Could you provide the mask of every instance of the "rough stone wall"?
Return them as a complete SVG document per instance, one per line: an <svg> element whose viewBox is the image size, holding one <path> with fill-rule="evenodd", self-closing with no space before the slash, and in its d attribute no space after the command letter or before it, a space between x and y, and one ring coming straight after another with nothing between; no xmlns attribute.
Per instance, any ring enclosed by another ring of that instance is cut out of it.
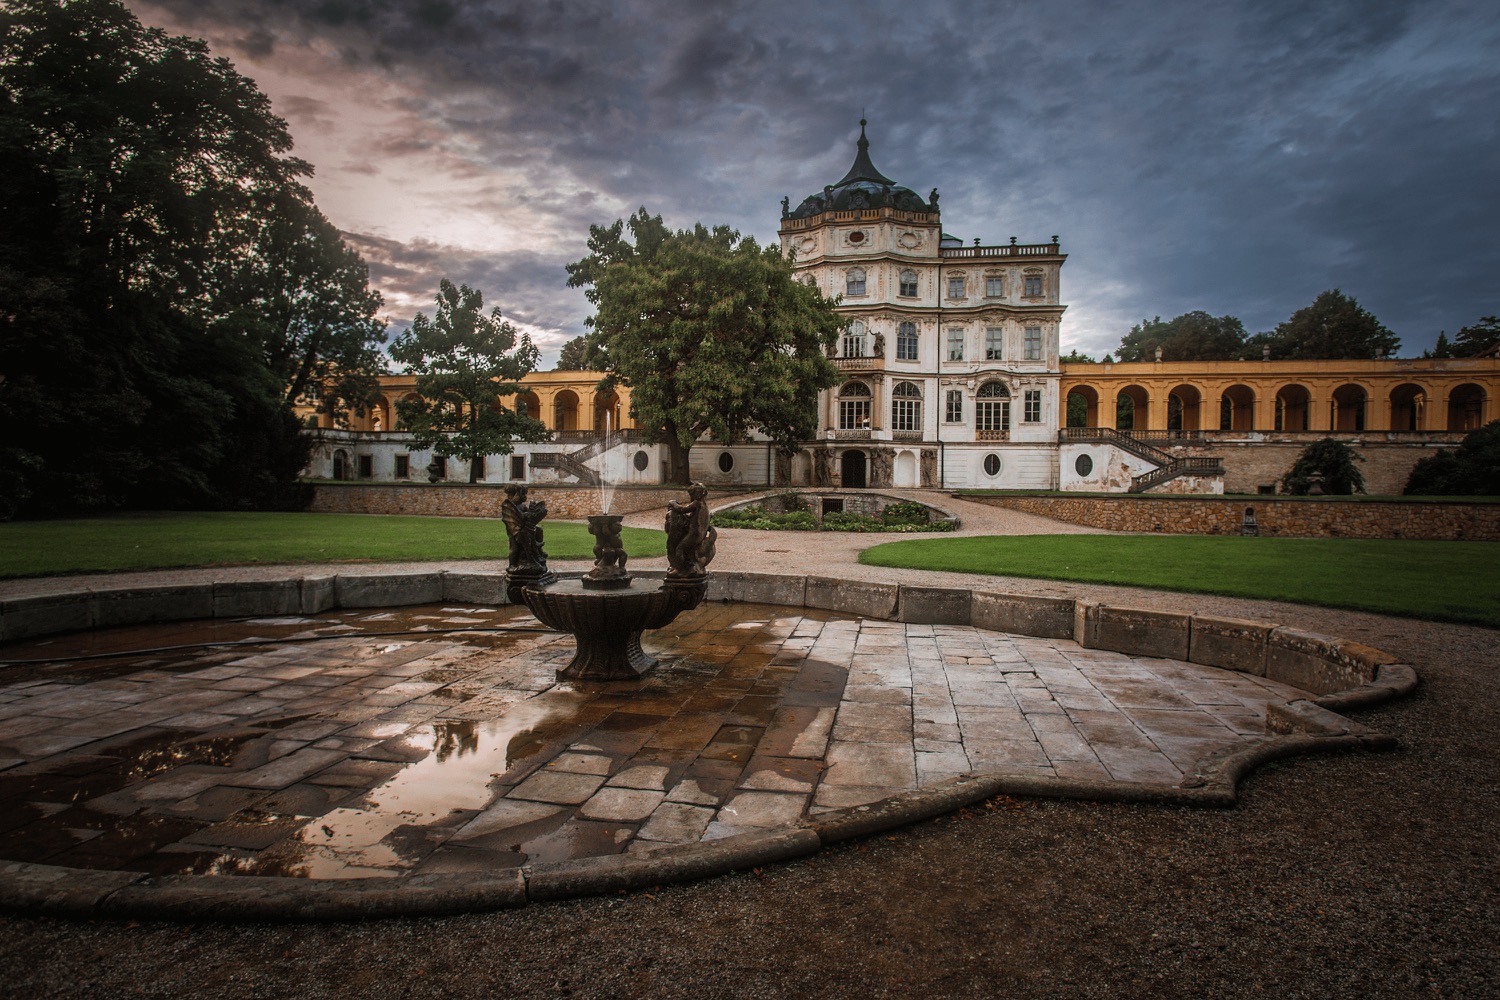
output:
<svg viewBox="0 0 1500 1000"><path fill-rule="evenodd" d="M967 499L1068 522L1117 531L1186 534L1240 534L1246 509L1252 509L1262 535L1297 537L1398 538L1433 540L1500 541L1500 503L1420 503L1311 499L1276 497L1226 498L1156 496L1086 497L998 496Z"/></svg>
<svg viewBox="0 0 1500 1000"><path fill-rule="evenodd" d="M1222 459L1226 472L1224 479L1224 492L1255 494L1261 486L1277 484L1308 445L1324 436L1315 434L1281 438L1268 432L1263 438L1240 440L1213 439L1200 446L1171 448L1172 452L1184 455L1215 455ZM1367 492L1376 495L1400 495L1412 469L1419 460L1433 454L1441 447L1452 451L1462 439L1462 435L1430 435L1418 440L1375 440L1357 435L1330 435L1349 444L1365 459L1357 465L1365 479Z"/></svg>
<svg viewBox="0 0 1500 1000"><path fill-rule="evenodd" d="M311 510L316 512L467 517L498 517L504 494L502 485L474 484L363 484L315 483ZM574 520L604 512L605 493L597 488L528 484L528 499L546 502L551 519ZM685 490L679 487L614 487L609 493L608 513L625 514L665 507L669 500L686 500ZM740 495L746 490L710 490L710 500Z"/></svg>

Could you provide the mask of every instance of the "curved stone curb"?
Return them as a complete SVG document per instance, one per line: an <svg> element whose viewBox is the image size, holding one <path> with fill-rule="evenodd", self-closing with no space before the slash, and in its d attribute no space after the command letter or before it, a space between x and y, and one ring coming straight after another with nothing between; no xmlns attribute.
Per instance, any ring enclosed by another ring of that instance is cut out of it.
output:
<svg viewBox="0 0 1500 1000"><path fill-rule="evenodd" d="M633 891L724 874L814 854L826 846L925 820L1001 795L1176 806L1230 807L1242 777L1266 762L1296 755L1350 749L1389 749L1397 741L1337 715L1411 693L1419 681L1414 668L1375 648L1302 630L1236 619L1110 606L1059 598L770 574L729 573L711 577L709 599L809 607L912 623L958 624L1022 635L1072 639L1085 647L1182 660L1264 676L1310 691L1315 697L1268 707L1267 738L1250 747L1206 758L1180 785L1139 784L994 773L966 774L874 803L821 813L795 827L628 854L579 859L497 872L354 880L245 876L159 876L0 861L0 909L64 916L233 921L344 920L499 910L542 901ZM353 572L273 581L91 590L0 602L0 641L68 631L193 618L315 613L341 607L395 606L450 601L506 604L503 573L425 572L376 575Z"/></svg>
<svg viewBox="0 0 1500 1000"><path fill-rule="evenodd" d="M787 489L764 491L753 491L754 495L736 497L712 509L711 515L756 504L769 498L780 496L789 492L805 496L855 496L866 498L873 496L900 503L916 502L941 516L928 523L951 523L954 531L962 525L958 515L925 499L920 500L879 491L863 490L819 489L811 487L794 487ZM933 533L949 533L942 529L933 529Z"/></svg>

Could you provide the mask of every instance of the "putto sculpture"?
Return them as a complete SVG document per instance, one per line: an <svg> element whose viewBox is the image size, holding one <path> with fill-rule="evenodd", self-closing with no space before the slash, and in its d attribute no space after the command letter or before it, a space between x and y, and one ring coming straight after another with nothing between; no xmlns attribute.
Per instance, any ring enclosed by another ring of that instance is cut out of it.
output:
<svg viewBox="0 0 1500 1000"><path fill-rule="evenodd" d="M642 631L664 627L681 613L696 607L707 593L707 566L714 556L716 530L710 525L706 487L696 482L689 489L687 501L670 501L666 519L669 570L662 585L653 589L637 588L625 568L627 559L621 536L622 515L601 514L588 517L589 531L596 538L594 567L580 579L560 581L547 570L539 523L546 513L545 504L525 502L525 487L509 486L502 512L511 543L506 593L514 603L523 603L545 625L574 635L578 646L572 661L557 673L560 679L634 680L658 663L639 646Z"/></svg>

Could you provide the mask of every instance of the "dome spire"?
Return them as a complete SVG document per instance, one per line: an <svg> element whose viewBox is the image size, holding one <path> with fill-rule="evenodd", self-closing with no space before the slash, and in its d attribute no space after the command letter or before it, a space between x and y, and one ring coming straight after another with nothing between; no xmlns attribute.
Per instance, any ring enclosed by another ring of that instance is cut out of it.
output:
<svg viewBox="0 0 1500 1000"><path fill-rule="evenodd" d="M873 165L868 154L869 142L865 134L866 120L862 117L860 121L861 132L857 144L857 154L853 164L847 174L833 186L838 187L857 181L867 181L884 185L894 185L895 182L881 174Z"/></svg>

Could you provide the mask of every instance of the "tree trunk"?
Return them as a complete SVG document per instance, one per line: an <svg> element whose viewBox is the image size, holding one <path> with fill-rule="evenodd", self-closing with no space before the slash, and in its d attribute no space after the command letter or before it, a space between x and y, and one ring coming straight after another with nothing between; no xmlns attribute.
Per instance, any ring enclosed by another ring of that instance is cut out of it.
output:
<svg viewBox="0 0 1500 1000"><path fill-rule="evenodd" d="M689 471L689 456L691 445L683 447L680 443L675 425L668 423L664 429L664 438L668 448L668 467L663 478L664 483L686 485L690 482Z"/></svg>

